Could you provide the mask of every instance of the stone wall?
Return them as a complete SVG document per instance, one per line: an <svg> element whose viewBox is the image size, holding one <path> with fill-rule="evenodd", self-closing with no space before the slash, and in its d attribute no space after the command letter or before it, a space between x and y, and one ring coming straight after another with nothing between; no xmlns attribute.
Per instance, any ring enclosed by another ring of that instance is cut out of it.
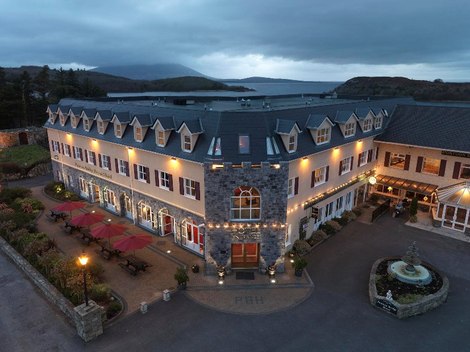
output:
<svg viewBox="0 0 470 352"><path fill-rule="evenodd" d="M390 302L396 309L396 313L393 314L387 311L386 312L397 317L397 318L402 319L413 316L422 314L438 307L446 301L449 289L449 281L447 277L441 273L434 267L428 263L423 262L422 265L437 273L441 276L443 283L442 288L437 292L427 296L416 302L408 304L401 304L395 301ZM378 295L376 288L376 273L378 265L384 261L395 260L399 260L399 257L386 257L378 259L373 265L370 274L369 285L369 294L370 302L375 308L377 305L377 301L386 301L386 297Z"/></svg>
<svg viewBox="0 0 470 352"><path fill-rule="evenodd" d="M0 130L0 148L5 148L15 146L22 144L39 144L47 147L47 133L44 128L36 127L27 127L29 128L14 129Z"/></svg>
<svg viewBox="0 0 470 352"><path fill-rule="evenodd" d="M231 243L240 243L255 242L260 244L260 256L259 269L262 270L275 262L278 271L284 271L284 264L283 257L285 249L285 228L287 200L288 164L283 162L279 168L274 168L268 163L261 163L261 167L254 167L249 163L243 163L241 167L232 167L231 163L225 163L223 168L212 169L212 164L205 163L205 183L206 245L206 259L208 266L222 265L231 268ZM254 187L260 192L261 200L261 220L249 221L230 221L230 203L234 190L240 186L247 186Z"/></svg>

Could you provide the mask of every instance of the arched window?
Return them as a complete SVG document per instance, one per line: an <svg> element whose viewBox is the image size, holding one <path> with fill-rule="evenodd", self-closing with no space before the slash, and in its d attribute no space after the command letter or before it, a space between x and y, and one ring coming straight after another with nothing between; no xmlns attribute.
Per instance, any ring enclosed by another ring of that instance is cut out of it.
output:
<svg viewBox="0 0 470 352"><path fill-rule="evenodd" d="M259 192L256 188L251 187L247 186L241 186L235 189L231 199L231 214L230 216L232 220L260 220L260 208L261 200Z"/></svg>

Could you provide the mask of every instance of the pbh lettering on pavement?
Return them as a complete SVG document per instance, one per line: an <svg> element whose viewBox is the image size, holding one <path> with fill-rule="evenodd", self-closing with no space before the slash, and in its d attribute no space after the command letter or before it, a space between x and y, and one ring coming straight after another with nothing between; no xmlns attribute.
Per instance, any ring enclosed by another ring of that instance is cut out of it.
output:
<svg viewBox="0 0 470 352"><path fill-rule="evenodd" d="M235 299L235 304L245 304L249 305L260 304L264 304L263 297L261 296L236 296Z"/></svg>

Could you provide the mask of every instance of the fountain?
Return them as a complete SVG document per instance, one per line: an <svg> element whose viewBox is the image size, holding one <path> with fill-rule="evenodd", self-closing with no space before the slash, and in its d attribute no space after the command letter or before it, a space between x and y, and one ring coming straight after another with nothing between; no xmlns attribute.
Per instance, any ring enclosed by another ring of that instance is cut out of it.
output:
<svg viewBox="0 0 470 352"><path fill-rule="evenodd" d="M408 284L419 285L428 285L432 281L432 277L429 271L425 267L421 265L421 261L419 257L418 251L415 240L409 247L405 255L398 261L396 261L389 265L388 270L389 274L393 275L396 279L400 281Z"/></svg>

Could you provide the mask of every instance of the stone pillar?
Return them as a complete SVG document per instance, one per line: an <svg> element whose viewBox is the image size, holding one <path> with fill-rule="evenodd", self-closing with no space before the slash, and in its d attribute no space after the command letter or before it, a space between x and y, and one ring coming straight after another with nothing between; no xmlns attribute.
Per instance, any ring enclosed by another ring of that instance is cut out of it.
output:
<svg viewBox="0 0 470 352"><path fill-rule="evenodd" d="M102 320L103 308L93 301L89 299L89 305L82 304L74 308L75 312L76 312L75 323L78 335L86 342L90 341L103 333L103 327Z"/></svg>

